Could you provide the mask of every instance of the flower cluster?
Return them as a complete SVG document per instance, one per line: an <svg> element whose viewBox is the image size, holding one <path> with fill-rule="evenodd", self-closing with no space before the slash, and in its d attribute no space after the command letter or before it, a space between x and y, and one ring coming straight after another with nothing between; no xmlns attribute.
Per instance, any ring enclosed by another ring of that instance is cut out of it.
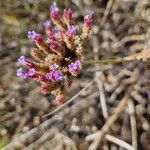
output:
<svg viewBox="0 0 150 150"><path fill-rule="evenodd" d="M47 37L46 41L42 36L42 35L33 31L28 31L27 37L35 42L36 48L32 48L30 52L34 59L34 60L29 59L24 56L20 56L17 61L27 69L21 68L17 69L17 76L18 76L24 79L28 78L36 80L40 83L40 91L45 94L50 93L56 97L55 101L59 104L64 102L64 89L66 85L70 85L72 83L73 77L76 77L80 72L82 66L81 61L83 53L83 42L89 35L92 22L93 13L91 10L84 18L84 23L81 31L78 26L74 24L73 12L70 8L64 10L63 17L61 18L59 9L55 1L50 7L50 14L51 20L46 20L43 24Z"/></svg>

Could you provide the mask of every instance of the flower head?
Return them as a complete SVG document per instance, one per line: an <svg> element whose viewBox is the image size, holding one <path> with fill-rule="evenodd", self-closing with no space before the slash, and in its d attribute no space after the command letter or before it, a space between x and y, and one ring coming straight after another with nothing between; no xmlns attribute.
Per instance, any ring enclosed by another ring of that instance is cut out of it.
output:
<svg viewBox="0 0 150 150"><path fill-rule="evenodd" d="M70 72L74 73L72 74L77 74L79 72L81 68L81 64L80 60L76 60L78 61L72 62L72 63L68 65Z"/></svg>
<svg viewBox="0 0 150 150"><path fill-rule="evenodd" d="M27 78L27 73L25 71L24 72L22 68L20 68L16 70L17 76L18 76L24 79Z"/></svg>
<svg viewBox="0 0 150 150"><path fill-rule="evenodd" d="M34 31L28 31L27 37L35 42L36 48L31 50L31 54L34 59L28 59L21 55L19 59L18 57L18 62L26 67L28 71L24 70L20 67L16 72L18 77L25 78L33 79L41 83L40 90L43 94L50 93L56 97L55 101L59 104L64 103L64 89L66 85L70 86L73 80L74 76L76 76L80 73L81 67L81 59L83 55L83 49L84 41L88 36L90 32L93 14L91 10L84 18L84 24L80 33L79 27L75 23L73 16L73 12L71 8L65 9L62 18L59 13L60 12L57 5L55 1L50 7L50 13L51 21L49 20L44 21L43 24L44 25L47 38L46 42L42 37L41 34L39 34Z"/></svg>
<svg viewBox="0 0 150 150"><path fill-rule="evenodd" d="M18 62L23 65L27 65L26 64L25 56L21 56L18 58Z"/></svg>
<svg viewBox="0 0 150 150"><path fill-rule="evenodd" d="M43 41L42 36L34 31L28 31L27 36L30 40L31 39L36 42L39 43Z"/></svg>
<svg viewBox="0 0 150 150"><path fill-rule="evenodd" d="M64 17L67 19L72 19L73 13L72 9L70 7L67 11L67 9L64 10Z"/></svg>
<svg viewBox="0 0 150 150"><path fill-rule="evenodd" d="M57 6L56 2L52 2L54 3L50 6L50 14L52 18L53 19L57 19L59 16L59 10Z"/></svg>
<svg viewBox="0 0 150 150"><path fill-rule="evenodd" d="M89 11L88 13L84 18L84 22L87 27L90 27L93 21L93 16L94 12L93 11Z"/></svg>
<svg viewBox="0 0 150 150"><path fill-rule="evenodd" d="M69 38L74 36L77 30L77 26L71 25L73 26L69 26L67 31L66 34Z"/></svg>

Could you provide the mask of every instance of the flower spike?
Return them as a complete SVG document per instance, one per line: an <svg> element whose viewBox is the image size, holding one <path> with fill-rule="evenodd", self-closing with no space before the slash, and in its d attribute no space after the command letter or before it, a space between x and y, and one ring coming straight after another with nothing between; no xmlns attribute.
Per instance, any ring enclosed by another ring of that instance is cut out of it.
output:
<svg viewBox="0 0 150 150"><path fill-rule="evenodd" d="M74 22L73 16L73 12L71 8L65 9L61 19L56 2L54 2L50 7L50 16L52 21L48 20L42 22L46 32L46 41L43 39L41 34L37 33L33 30L34 31L28 31L27 37L35 42L36 48L32 48L30 52L34 59L28 59L23 55L18 58L18 62L25 67L27 71L25 71L21 68L16 70L17 76L22 77L20 78L26 79L26 78L35 80L40 83L40 91L44 94L50 93L55 96L55 102L58 104L62 104L65 99L64 92L65 94L65 86L70 86L76 76L80 74L82 66L82 62L81 61L83 54L84 49L83 45L85 40L89 35L91 27L93 20L93 11L89 11L89 12L84 18L84 22L82 32L80 32L79 28Z"/></svg>

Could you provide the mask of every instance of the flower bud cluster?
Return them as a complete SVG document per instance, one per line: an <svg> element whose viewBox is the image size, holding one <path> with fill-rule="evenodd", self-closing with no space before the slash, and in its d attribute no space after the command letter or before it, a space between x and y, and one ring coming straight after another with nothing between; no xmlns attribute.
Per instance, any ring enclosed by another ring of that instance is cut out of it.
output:
<svg viewBox="0 0 150 150"><path fill-rule="evenodd" d="M37 33L34 31L28 31L27 37L35 42L36 48L32 48L30 52L34 59L34 60L29 59L24 56L20 56L17 61L26 68L21 68L17 69L17 76L18 76L24 79L28 78L36 80L40 83L40 91L45 94L49 93L53 94L56 98L56 103L60 104L64 102L64 90L65 86L69 86L75 76L76 77L80 72L82 67L81 61L83 54L83 43L86 38L88 38L92 22L93 12L91 11L85 16L82 30L80 30L78 26L74 24L73 12L70 8L64 10L63 17L60 16L60 11L55 2L50 6L50 13L51 21L48 20L43 23L47 37L47 39L44 39L41 34Z"/></svg>

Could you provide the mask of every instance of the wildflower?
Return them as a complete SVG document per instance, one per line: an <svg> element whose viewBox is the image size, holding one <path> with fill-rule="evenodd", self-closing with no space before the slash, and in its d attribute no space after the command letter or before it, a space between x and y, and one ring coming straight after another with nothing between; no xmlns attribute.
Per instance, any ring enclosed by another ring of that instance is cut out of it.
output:
<svg viewBox="0 0 150 150"><path fill-rule="evenodd" d="M65 9L64 12L64 18L68 19L72 19L73 14L73 10L72 12L71 8L67 9L69 10Z"/></svg>
<svg viewBox="0 0 150 150"><path fill-rule="evenodd" d="M55 71L53 75L54 75L54 79L57 81L62 80L64 76L63 75L61 72L57 71Z"/></svg>
<svg viewBox="0 0 150 150"><path fill-rule="evenodd" d="M34 42L41 43L43 40L42 36L34 31L28 31L27 36L28 38L33 40Z"/></svg>
<svg viewBox="0 0 150 150"><path fill-rule="evenodd" d="M81 68L81 64L80 60L76 60L78 61L72 62L72 63L68 65L70 72L71 72L75 75L79 72Z"/></svg>
<svg viewBox="0 0 150 150"><path fill-rule="evenodd" d="M90 27L93 21L93 16L94 12L93 11L89 11L88 13L84 18L84 22L87 27Z"/></svg>
<svg viewBox="0 0 150 150"><path fill-rule="evenodd" d="M58 81L63 79L63 74L61 72L57 71L53 71L51 72L46 74L46 78L50 80Z"/></svg>
<svg viewBox="0 0 150 150"><path fill-rule="evenodd" d="M55 26L55 34L54 35L56 39L61 40L63 39L63 32L59 26Z"/></svg>
<svg viewBox="0 0 150 150"><path fill-rule="evenodd" d="M50 14L53 20L54 19L58 19L59 15L59 10L55 1L50 7Z"/></svg>
<svg viewBox="0 0 150 150"><path fill-rule="evenodd" d="M46 30L47 29L51 29L52 26L50 21L48 20L47 20L43 22L43 24Z"/></svg>
<svg viewBox="0 0 150 150"><path fill-rule="evenodd" d="M18 62L23 65L27 65L26 64L25 56L21 56L18 58Z"/></svg>
<svg viewBox="0 0 150 150"><path fill-rule="evenodd" d="M36 62L30 59L26 59L25 56L21 56L18 58L18 62L23 65L25 65L29 70L24 72L22 68L17 69L17 76L24 78L30 78L40 82L41 86L40 87L40 91L45 94L51 92L56 98L55 100L58 105L64 102L64 91L65 85L70 86L73 80L74 76L76 76L80 73L81 67L81 62L80 60L83 55L83 47L84 41L88 36L90 32L91 23L92 23L93 12L91 11L85 16L84 20L84 24L81 32L77 32L78 30L78 26L74 24L72 8L66 9L65 8L62 18L60 17L59 10L55 1L50 7L50 14L52 22L47 20L42 24L45 28L46 33L47 37L47 42L42 38L41 34L39 34L34 31L28 31L27 37L35 42L36 48L32 49L30 52L34 59L36 59Z"/></svg>
<svg viewBox="0 0 150 150"><path fill-rule="evenodd" d="M24 79L27 78L27 73L25 71L24 72L22 68L18 68L20 69L17 69L16 73L18 74L16 75Z"/></svg>
<svg viewBox="0 0 150 150"><path fill-rule="evenodd" d="M73 37L75 35L77 28L77 26L71 25L73 26L69 26L67 31L66 34L69 38Z"/></svg>
<svg viewBox="0 0 150 150"><path fill-rule="evenodd" d="M28 74L29 77L34 77L36 73L35 69L34 68L30 68Z"/></svg>

